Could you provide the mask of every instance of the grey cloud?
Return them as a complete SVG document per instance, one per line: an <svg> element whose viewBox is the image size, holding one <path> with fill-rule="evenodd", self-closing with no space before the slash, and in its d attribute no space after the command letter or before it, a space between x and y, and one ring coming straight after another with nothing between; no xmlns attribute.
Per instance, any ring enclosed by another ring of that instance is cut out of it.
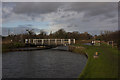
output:
<svg viewBox="0 0 120 80"><path fill-rule="evenodd" d="M65 27L71 28L69 27L73 27L73 25L69 25Z"/></svg>
<svg viewBox="0 0 120 80"><path fill-rule="evenodd" d="M27 24L23 25L18 25L18 27L32 27L34 25L30 24Z"/></svg>
<svg viewBox="0 0 120 80"><path fill-rule="evenodd" d="M69 25L66 27L70 28L68 27L73 27Z"/></svg>
<svg viewBox="0 0 120 80"><path fill-rule="evenodd" d="M113 13L110 13L103 15L107 18L111 18L110 17L112 18L116 16L117 15L117 11Z"/></svg>
<svg viewBox="0 0 120 80"><path fill-rule="evenodd" d="M75 24L71 24L67 26L65 26L69 28L70 27L79 27Z"/></svg>
<svg viewBox="0 0 120 80"><path fill-rule="evenodd" d="M54 2L56 3L52 2L18 2L20 3L16 3L16 5L13 9L14 12L20 14L40 14L53 12L57 10L60 5L61 7L62 3L58 3Z"/></svg>
<svg viewBox="0 0 120 80"><path fill-rule="evenodd" d="M118 8L117 10L118 6L117 4L119 3L115 2L117 3L113 2L83 2L79 3L70 3L72 4L68 6L72 8L67 9L70 10L72 10L80 12L85 12L84 18L85 17L89 17L94 16L103 15L107 18L114 17L114 15L117 13ZM116 12L115 14L111 14L111 12Z"/></svg>
<svg viewBox="0 0 120 80"><path fill-rule="evenodd" d="M116 19L114 19L109 22L113 23L118 23L118 20Z"/></svg>
<svg viewBox="0 0 120 80"><path fill-rule="evenodd" d="M34 26L31 24L27 24L27 26Z"/></svg>
<svg viewBox="0 0 120 80"><path fill-rule="evenodd" d="M85 12L85 16L93 16L102 15L106 14L105 15L110 12L113 11L117 10L117 1L116 3L114 2L65 2L67 3L63 2L21 2L17 3L14 3L17 5L13 8L13 12L20 14L20 13L25 14L23 13L28 14L42 14L47 13L54 12L59 8L63 8L64 10L68 10L80 12L84 11Z"/></svg>
<svg viewBox="0 0 120 80"><path fill-rule="evenodd" d="M24 18L20 18L22 17L19 15L24 15L25 19L30 18L30 20L47 21L54 23L52 24L48 24L51 26L56 26L52 28L56 30L60 27L58 26L60 23L60 26L65 27L63 28L69 31L77 30L81 32L84 31L88 31L88 32L93 30L94 31L98 30L98 31L106 29L110 30L115 29L112 27L117 25L116 21L112 20L112 19L116 18L118 12L117 11L117 3L111 2L112 3L106 2L77 2L56 3L56 2L54 3L50 2L52 3L46 2L48 3L38 2L39 3L31 2L23 2L25 3L19 2L21 3L16 3L15 2L16 6L14 6L12 11L16 14L15 18L14 18L15 20L20 19L24 21ZM55 12L60 8L62 8L65 13L64 15L61 11L61 14L57 14L60 12ZM29 25L20 25L23 26L31 26ZM21 17L16 17L17 15ZM12 20L13 20L13 18L9 19ZM104 26L108 26L109 27L104 27ZM113 24L114 23L116 24Z"/></svg>
<svg viewBox="0 0 120 80"><path fill-rule="evenodd" d="M27 33L26 30L27 29L33 30L31 29L33 29L35 33L39 33L40 29L36 28L33 28L29 26L30 27L24 27L24 24L23 26L21 25L17 26L19 27L7 28L9 27L2 27L2 34L3 36L7 36L8 34L8 30L10 30L10 34L20 34ZM22 26L22 27L21 28L21 26Z"/></svg>
<svg viewBox="0 0 120 80"><path fill-rule="evenodd" d="M104 16L103 20L104 19L106 19L114 17L117 13L117 9L118 11L117 6L118 6L117 4L119 3L115 2L16 2L18 3L13 2L11 3L3 3L3 6L7 6L14 3L13 10L11 11L17 14L24 14L28 15L28 17L30 16L32 20L35 20L36 17L38 17L38 15L48 13L48 14L52 12L56 12L57 10L61 8L65 11L69 11L82 12L84 13L84 18L90 19L89 18L89 17L98 16L98 17L100 16ZM74 14L70 14L72 15L67 14L69 15L64 16L66 15L61 16L61 18L64 18L76 15ZM9 14L5 15L5 18L10 16L7 15Z"/></svg>
<svg viewBox="0 0 120 80"><path fill-rule="evenodd" d="M66 15L62 15L61 18L71 17L70 16L72 15L68 14Z"/></svg>
<svg viewBox="0 0 120 80"><path fill-rule="evenodd" d="M66 18L77 15L75 13L69 14L71 13L67 14L64 14L60 17L62 18Z"/></svg>

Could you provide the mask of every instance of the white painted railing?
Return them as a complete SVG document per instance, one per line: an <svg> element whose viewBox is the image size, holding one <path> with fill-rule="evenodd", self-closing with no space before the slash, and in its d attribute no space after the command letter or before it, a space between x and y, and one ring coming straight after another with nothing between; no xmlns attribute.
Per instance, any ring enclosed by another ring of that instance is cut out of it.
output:
<svg viewBox="0 0 120 80"><path fill-rule="evenodd" d="M25 39L25 43L29 44L33 44L38 45L36 44L45 45L43 44L50 45L58 45L71 44L75 44L75 39Z"/></svg>

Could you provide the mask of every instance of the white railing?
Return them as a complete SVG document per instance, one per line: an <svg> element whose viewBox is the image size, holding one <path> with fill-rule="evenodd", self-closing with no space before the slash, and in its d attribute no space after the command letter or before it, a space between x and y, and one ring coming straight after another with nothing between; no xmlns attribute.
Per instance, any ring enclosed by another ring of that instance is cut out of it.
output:
<svg viewBox="0 0 120 80"><path fill-rule="evenodd" d="M43 44L52 45L59 45L64 44L62 45L67 44L75 44L75 39L25 39L25 43L29 44L33 44L38 45L36 44L45 45Z"/></svg>

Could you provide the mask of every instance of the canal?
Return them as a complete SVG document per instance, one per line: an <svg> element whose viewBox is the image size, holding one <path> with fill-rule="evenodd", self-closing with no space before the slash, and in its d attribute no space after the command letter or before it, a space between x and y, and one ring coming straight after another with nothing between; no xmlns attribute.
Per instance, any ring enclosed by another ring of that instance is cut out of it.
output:
<svg viewBox="0 0 120 80"><path fill-rule="evenodd" d="M78 78L78 77L82 71L86 64L87 60L87 58L83 55L66 51L65 50L51 49L47 49L45 50L29 51L19 51L13 52L3 53L2 58L2 77L5 78Z"/></svg>

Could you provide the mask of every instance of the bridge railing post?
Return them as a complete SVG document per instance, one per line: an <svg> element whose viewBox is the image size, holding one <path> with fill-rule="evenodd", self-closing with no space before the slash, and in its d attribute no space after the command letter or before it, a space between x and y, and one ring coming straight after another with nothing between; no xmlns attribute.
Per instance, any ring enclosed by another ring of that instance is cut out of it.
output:
<svg viewBox="0 0 120 80"><path fill-rule="evenodd" d="M68 43L70 46L71 42L71 39L68 39Z"/></svg>
<svg viewBox="0 0 120 80"><path fill-rule="evenodd" d="M73 43L75 44L75 39L73 39Z"/></svg>
<svg viewBox="0 0 120 80"><path fill-rule="evenodd" d="M38 39L36 39L36 44L38 44Z"/></svg>
<svg viewBox="0 0 120 80"><path fill-rule="evenodd" d="M62 42L62 38L61 40L61 44L64 44Z"/></svg>
<svg viewBox="0 0 120 80"><path fill-rule="evenodd" d="M55 45L57 45L57 39L55 39Z"/></svg>
<svg viewBox="0 0 120 80"><path fill-rule="evenodd" d="M48 39L48 45L50 45L50 39Z"/></svg>
<svg viewBox="0 0 120 80"><path fill-rule="evenodd" d="M44 43L44 39L42 39L42 46Z"/></svg>
<svg viewBox="0 0 120 80"><path fill-rule="evenodd" d="M34 38L32 43L34 44Z"/></svg>
<svg viewBox="0 0 120 80"><path fill-rule="evenodd" d="M28 39L25 39L25 43L28 43Z"/></svg>
<svg viewBox="0 0 120 80"><path fill-rule="evenodd" d="M32 43L30 41L32 40L29 39L29 43Z"/></svg>
<svg viewBox="0 0 120 80"><path fill-rule="evenodd" d="M64 43L64 39L62 40L63 42L63 46L65 42Z"/></svg>

